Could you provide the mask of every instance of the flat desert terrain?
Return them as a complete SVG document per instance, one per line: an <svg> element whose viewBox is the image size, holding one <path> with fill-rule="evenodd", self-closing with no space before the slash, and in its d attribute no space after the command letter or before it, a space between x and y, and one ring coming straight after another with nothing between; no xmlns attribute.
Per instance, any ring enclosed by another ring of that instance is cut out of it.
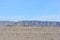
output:
<svg viewBox="0 0 60 40"><path fill-rule="evenodd" d="M0 27L0 40L60 40L60 28L58 27L53 27L55 28L51 27Z"/></svg>

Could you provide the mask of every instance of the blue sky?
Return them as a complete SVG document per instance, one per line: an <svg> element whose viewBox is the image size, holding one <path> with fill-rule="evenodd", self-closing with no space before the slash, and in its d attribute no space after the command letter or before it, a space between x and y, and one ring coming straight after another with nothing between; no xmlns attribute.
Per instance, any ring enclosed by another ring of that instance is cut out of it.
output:
<svg viewBox="0 0 60 40"><path fill-rule="evenodd" d="M27 20L34 20L47 21L60 21L60 0L0 0L0 20L7 21L7 20L10 21L14 21Z"/></svg>

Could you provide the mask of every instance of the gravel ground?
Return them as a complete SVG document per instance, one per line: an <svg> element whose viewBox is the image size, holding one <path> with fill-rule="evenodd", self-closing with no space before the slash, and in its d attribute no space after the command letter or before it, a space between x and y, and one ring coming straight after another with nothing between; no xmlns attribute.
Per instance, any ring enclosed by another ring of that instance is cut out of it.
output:
<svg viewBox="0 0 60 40"><path fill-rule="evenodd" d="M0 27L0 40L60 40L60 28L56 27L52 28L54 27Z"/></svg>

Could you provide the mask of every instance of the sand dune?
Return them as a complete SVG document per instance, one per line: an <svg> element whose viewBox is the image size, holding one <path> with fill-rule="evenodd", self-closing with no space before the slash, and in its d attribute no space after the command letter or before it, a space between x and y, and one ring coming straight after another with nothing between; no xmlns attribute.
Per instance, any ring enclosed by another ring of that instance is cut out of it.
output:
<svg viewBox="0 0 60 40"><path fill-rule="evenodd" d="M60 28L56 28L55 26L55 28L51 27L0 27L0 40L60 40Z"/></svg>

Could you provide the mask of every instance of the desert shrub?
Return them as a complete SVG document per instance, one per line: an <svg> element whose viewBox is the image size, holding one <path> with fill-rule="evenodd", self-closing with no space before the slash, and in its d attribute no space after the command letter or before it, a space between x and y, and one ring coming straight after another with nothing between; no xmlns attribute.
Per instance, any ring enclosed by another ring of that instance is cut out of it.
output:
<svg viewBox="0 0 60 40"><path fill-rule="evenodd" d="M6 25L7 27L11 27L13 25Z"/></svg>

